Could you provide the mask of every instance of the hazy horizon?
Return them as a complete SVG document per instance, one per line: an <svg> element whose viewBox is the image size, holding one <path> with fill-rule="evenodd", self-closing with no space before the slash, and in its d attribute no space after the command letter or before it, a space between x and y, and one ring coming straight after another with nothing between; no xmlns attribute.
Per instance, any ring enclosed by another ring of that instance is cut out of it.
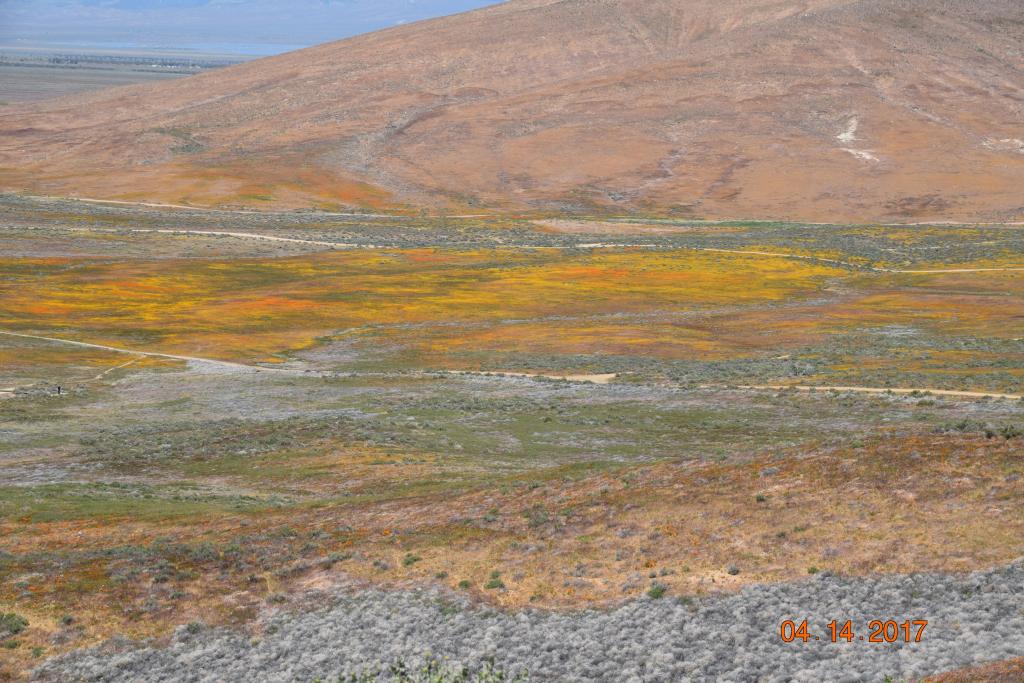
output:
<svg viewBox="0 0 1024 683"><path fill-rule="evenodd" d="M462 12L497 3L493 0L300 0L286 4L259 0L0 0L0 46L72 49L167 49L258 56L271 55L415 21Z"/></svg>

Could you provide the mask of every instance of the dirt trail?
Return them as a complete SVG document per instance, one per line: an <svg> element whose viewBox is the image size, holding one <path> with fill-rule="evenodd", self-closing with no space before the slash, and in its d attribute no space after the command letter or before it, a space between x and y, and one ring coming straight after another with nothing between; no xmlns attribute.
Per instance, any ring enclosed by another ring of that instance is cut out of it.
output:
<svg viewBox="0 0 1024 683"><path fill-rule="evenodd" d="M228 214L271 215L292 215L296 212L288 211L266 211L235 209L223 209L208 207L168 203L140 202L121 200L77 197L48 196L43 195L20 195L28 199L56 201L72 201L102 205L107 204L111 205L177 209ZM318 212L314 215L323 216L381 218L402 218L404 216L387 214L351 213L335 212Z"/></svg>
<svg viewBox="0 0 1024 683"><path fill-rule="evenodd" d="M288 368L274 368L192 356L137 350L59 338L0 330L1 335L46 341L133 355L137 357L155 357L216 366L236 371L261 372L299 376L343 377L366 376L384 376L390 373L370 373L328 372ZM760 385L735 385L736 389L751 390L794 390L803 392L832 391L874 394L929 394L939 396L967 398L987 398L1013 400L1024 400L1024 395L1014 394L937 389L922 387L908 387L886 388L850 386ZM495 377L503 376L556 379L596 384L608 384L618 377L617 373L585 374L552 374L492 371L439 371L443 374L470 376ZM132 361L108 369L93 379L99 379L115 369L129 365ZM700 385L700 389L721 389L729 387L712 385ZM429 376L439 372L426 370L410 374ZM0 389L0 393L11 393L14 389Z"/></svg>
<svg viewBox="0 0 1024 683"><path fill-rule="evenodd" d="M252 233L228 231L211 231L164 229L136 229L129 229L130 232L148 232L170 234L188 234L208 236L222 236L301 244L342 249L372 249L383 248L379 245L367 245L351 243L341 243L274 236L257 233Z"/></svg>
<svg viewBox="0 0 1024 683"><path fill-rule="evenodd" d="M105 345L51 337L0 330L0 334L9 336L46 341L102 350L139 356L164 358L202 364L209 364L234 370L280 372L286 370L248 365L226 361L189 356L127 349Z"/></svg>
<svg viewBox="0 0 1024 683"><path fill-rule="evenodd" d="M74 201L94 204L177 209L217 213L251 215L294 215L295 211L263 211L252 209L229 209L169 203L143 202L85 197L74 197L24 194L19 196L28 199L51 201ZM1024 222L1017 221L1005 222L963 221L925 221L927 222L876 223L883 227L955 226L1024 227ZM400 214L358 213L346 212L327 212L317 211L314 215L327 216L376 218L408 218ZM696 220L687 223L697 225L725 225L748 222L749 219L730 219ZM489 218L496 214L462 214L447 216L456 219ZM785 222L811 226L831 226L836 224L832 223L793 220ZM612 223L619 222L626 224L641 222L610 218L605 220ZM542 225L545 221L532 221ZM656 225L658 220L649 223Z"/></svg>
<svg viewBox="0 0 1024 683"><path fill-rule="evenodd" d="M912 222L876 222L859 225L868 226L891 227L951 226L959 226L970 227L974 226L997 227L1024 227L1024 222L1018 221L1001 222L983 221L962 221L936 220L934 221ZM693 219L685 221L686 224L697 225L723 225L727 226L740 223L769 223L778 222L795 225L831 227L840 224L829 222L820 222L797 220L767 221L767 220L758 221L745 218L732 218L711 220ZM670 222L658 219L648 220L605 218L606 222L619 222L627 224L673 224Z"/></svg>
<svg viewBox="0 0 1024 683"><path fill-rule="evenodd" d="M140 356L138 356L120 364L108 368L91 379L90 381L96 381L100 380L115 370L123 368L133 364L139 360Z"/></svg>
<svg viewBox="0 0 1024 683"><path fill-rule="evenodd" d="M448 371L444 374L493 377L498 376L554 379L605 385L610 383L618 377L617 373L577 374L552 374L496 371Z"/></svg>
<svg viewBox="0 0 1024 683"><path fill-rule="evenodd" d="M54 229L77 232L129 233L154 233L176 235L188 235L222 237L230 237L328 247L334 249L376 249L385 248L381 245L332 242L283 237L258 233L253 233L233 231L217 231L177 229L137 228L125 228L121 229L113 228L83 227L61 226L57 227L36 228L50 230Z"/></svg>
<svg viewBox="0 0 1024 683"><path fill-rule="evenodd" d="M681 250L794 259L835 265L873 272L900 274L925 274L1003 272L1024 272L1024 266L934 269L896 269L870 266L837 259L789 253L704 247L677 247ZM61 226L48 228L79 232L134 233L154 233L175 235L220 236L323 247L346 250L371 249L387 249L386 245L331 242L234 231L216 231L177 229L135 228L121 229ZM606 243L600 242L569 245L565 248L592 249L642 248L651 249L663 249L661 245L635 243Z"/></svg>
<svg viewBox="0 0 1024 683"><path fill-rule="evenodd" d="M988 398L1012 400L1024 400L1024 395L952 390L946 390L926 388L888 388L845 386L815 386L793 385L738 385L734 388L749 390L772 390L776 391L793 390L804 392L829 391L849 392L873 394L927 394L941 396L967 398ZM703 384L701 388L722 388Z"/></svg>
<svg viewBox="0 0 1024 683"><path fill-rule="evenodd" d="M155 357L216 366L234 371L263 372L285 375L311 377L328 377L332 378L351 377L391 376L396 373L377 372L361 373L324 371L290 368L274 368L192 356L128 349L106 345L59 338L0 330L1 335L59 343L132 355L136 357L128 362L109 368L90 380L95 381L102 378L112 371L129 365L141 357ZM507 376L558 379L597 384L607 384L617 377L616 373L598 374L551 374L508 372L440 371L444 374L494 377ZM422 371L402 374L417 376L430 376L438 374L434 371ZM7 390L0 389L0 393L8 393Z"/></svg>
<svg viewBox="0 0 1024 683"><path fill-rule="evenodd" d="M1011 267L979 268L959 268L945 269L923 270L895 270L881 269L882 272L887 272L913 274L957 273L999 272L1000 271L1024 271L1024 267L1011 266Z"/></svg>

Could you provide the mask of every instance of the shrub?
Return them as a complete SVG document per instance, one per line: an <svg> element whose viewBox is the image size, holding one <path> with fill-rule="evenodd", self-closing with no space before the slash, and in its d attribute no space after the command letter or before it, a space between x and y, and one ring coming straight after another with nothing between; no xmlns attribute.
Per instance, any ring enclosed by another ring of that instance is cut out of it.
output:
<svg viewBox="0 0 1024 683"><path fill-rule="evenodd" d="M550 514L543 506L539 504L523 513L529 519L528 523L531 528L537 528L544 525L550 521Z"/></svg>
<svg viewBox="0 0 1024 683"><path fill-rule="evenodd" d="M999 434L1008 440L1024 436L1024 428L1017 425L1005 425L999 429Z"/></svg>
<svg viewBox="0 0 1024 683"><path fill-rule="evenodd" d="M504 589L505 585L502 581L500 572L496 570L491 572L488 582L484 586L485 589Z"/></svg>
<svg viewBox="0 0 1024 683"><path fill-rule="evenodd" d="M527 673L522 673L512 676L495 667L493 661L487 661L475 670L468 667L454 668L432 659L418 667L410 667L400 660L385 669L371 670L339 677L336 683L525 683L528 679Z"/></svg>
<svg viewBox="0 0 1024 683"><path fill-rule="evenodd" d="M30 623L25 618L15 613L0 613L0 637L7 635L14 635L22 632Z"/></svg>
<svg viewBox="0 0 1024 683"><path fill-rule="evenodd" d="M408 567L418 562L422 559L419 555L409 553L403 558L402 562L403 566Z"/></svg>
<svg viewBox="0 0 1024 683"><path fill-rule="evenodd" d="M331 553L320 561L320 565L324 568L332 568L336 563L345 561L352 558L352 554L350 553L333 552Z"/></svg>
<svg viewBox="0 0 1024 683"><path fill-rule="evenodd" d="M472 585L470 581L465 579L459 581L458 586L459 588L464 589L469 589Z"/></svg>
<svg viewBox="0 0 1024 683"><path fill-rule="evenodd" d="M191 560L198 563L209 562L218 559L219 555L215 546L208 542L203 542L191 547L188 553Z"/></svg>
<svg viewBox="0 0 1024 683"><path fill-rule="evenodd" d="M647 594L650 598L655 599L661 598L666 592L668 590L668 586L657 582L653 582L651 586L647 592Z"/></svg>

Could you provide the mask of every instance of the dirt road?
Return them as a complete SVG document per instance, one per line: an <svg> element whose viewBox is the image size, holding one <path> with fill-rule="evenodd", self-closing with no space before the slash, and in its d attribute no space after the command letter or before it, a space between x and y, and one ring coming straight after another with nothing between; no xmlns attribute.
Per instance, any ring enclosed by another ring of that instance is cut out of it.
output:
<svg viewBox="0 0 1024 683"><path fill-rule="evenodd" d="M175 209L232 214L255 214L259 215L278 214L292 215L296 212L290 211L266 211L235 209L224 209L199 206L168 203L138 202L119 200L92 198L36 195L21 195L29 199L59 201L74 201L93 204ZM403 218L399 215L383 214L329 212L319 212L315 215L322 216L355 217L372 218Z"/></svg>
<svg viewBox="0 0 1024 683"><path fill-rule="evenodd" d="M273 368L191 356L136 350L59 338L0 330L1 335L46 341L133 355L140 357L154 357L185 361L191 363L208 364L237 371L277 373L298 376L350 377L355 376L383 376L390 373L342 373L286 368ZM938 396L960 398L983 398L1013 400L1024 400L1024 395L1015 394L935 389L922 387L909 387L887 388L850 386L760 385L737 385L733 388L748 390L768 390L777 391L792 390L804 392L830 391L875 394L926 394ZM551 374L485 371L441 371L441 374L470 376L493 377L509 376L516 377L556 379L595 384L608 384L618 377L616 373L591 374ZM700 389L722 389L728 387L713 385L701 385ZM411 374L431 375L437 372L423 371ZM98 378L103 376L117 367L104 371Z"/></svg>
<svg viewBox="0 0 1024 683"><path fill-rule="evenodd" d="M178 229L134 228L115 229L111 228L61 226L44 228L48 230L60 230L92 233L96 232L109 233L152 233L176 235L215 237L229 237L269 241L274 242L326 247L333 249L376 249L384 248L380 245L332 242L275 236L265 234L234 231L217 231Z"/></svg>
<svg viewBox="0 0 1024 683"><path fill-rule="evenodd" d="M536 378L552 379L597 384L609 384L617 377L617 373L581 374L551 374L516 372L494 371L446 371L445 374L477 376L492 377L513 377Z"/></svg>
<svg viewBox="0 0 1024 683"><path fill-rule="evenodd" d="M966 398L987 398L1013 400L1024 400L1024 395L936 389L926 388L888 388L845 386L814 386L792 385L738 385L734 388L749 390L772 390L776 391L793 390L804 392L829 391L875 394L927 394L939 396ZM722 388L705 385L700 388Z"/></svg>
<svg viewBox="0 0 1024 683"><path fill-rule="evenodd" d="M53 337L0 330L1 335L72 345L80 347L96 349L142 357L155 357L216 366L234 371L261 372L295 376L340 378L351 377L391 376L397 373L338 372L258 366L200 357L130 349ZM618 375L614 373L600 374L548 374L513 372L440 371L440 374L492 377L506 376L555 379L596 384L608 384ZM131 364L134 360L109 368L90 381L97 381L112 371ZM426 370L412 373L399 373L406 375L431 376L439 373Z"/></svg>
<svg viewBox="0 0 1024 683"><path fill-rule="evenodd" d="M111 346L58 338L0 330L0 335L39 340L71 345L139 356L164 358L202 364L210 364L234 370L279 372L281 370L219 360L189 356L127 349Z"/></svg>

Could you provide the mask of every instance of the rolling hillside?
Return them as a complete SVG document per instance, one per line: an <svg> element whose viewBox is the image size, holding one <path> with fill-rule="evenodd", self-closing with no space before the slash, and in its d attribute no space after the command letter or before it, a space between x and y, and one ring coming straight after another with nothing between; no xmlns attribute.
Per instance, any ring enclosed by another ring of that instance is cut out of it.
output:
<svg viewBox="0 0 1024 683"><path fill-rule="evenodd" d="M482 10L391 29L171 82L127 87L29 105L0 107L0 188L42 194L269 208L358 206L397 209L665 214L709 218L784 218L827 221L1012 220L1024 215L1024 5L1016 0L513 0Z"/></svg>

